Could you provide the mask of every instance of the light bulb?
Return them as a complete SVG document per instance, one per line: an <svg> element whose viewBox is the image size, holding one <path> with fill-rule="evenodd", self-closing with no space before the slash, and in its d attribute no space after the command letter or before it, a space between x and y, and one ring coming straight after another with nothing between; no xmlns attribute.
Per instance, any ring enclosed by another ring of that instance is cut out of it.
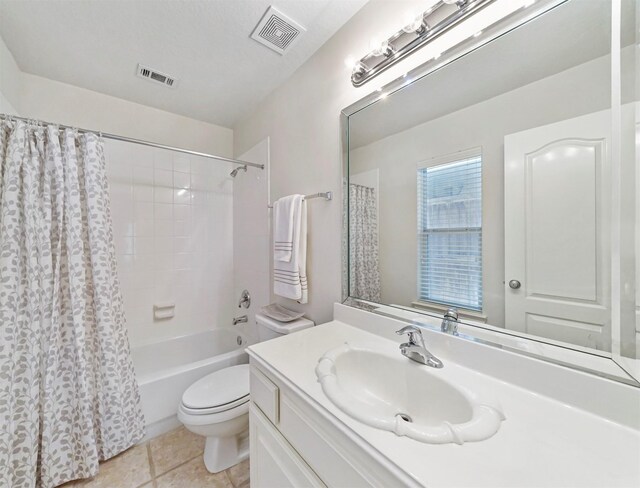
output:
<svg viewBox="0 0 640 488"><path fill-rule="evenodd" d="M372 38L370 43L370 47L371 53L375 56L382 56L387 52L389 48L389 44L387 40L380 41L376 38Z"/></svg>
<svg viewBox="0 0 640 488"><path fill-rule="evenodd" d="M409 33L415 32L417 30L422 26L423 22L423 15L415 15L412 13L407 13L404 18L404 26L402 29L404 32Z"/></svg>
<svg viewBox="0 0 640 488"><path fill-rule="evenodd" d="M345 59L344 63L347 68L348 69L352 71L354 70L356 63L356 59L351 56L350 56Z"/></svg>

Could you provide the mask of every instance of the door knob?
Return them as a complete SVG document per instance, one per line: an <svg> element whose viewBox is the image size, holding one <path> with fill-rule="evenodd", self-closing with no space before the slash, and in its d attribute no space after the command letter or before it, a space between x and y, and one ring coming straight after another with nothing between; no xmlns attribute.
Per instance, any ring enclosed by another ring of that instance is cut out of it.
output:
<svg viewBox="0 0 640 488"><path fill-rule="evenodd" d="M521 287L521 283L517 280L510 280L509 283L509 287L513 289L518 289Z"/></svg>

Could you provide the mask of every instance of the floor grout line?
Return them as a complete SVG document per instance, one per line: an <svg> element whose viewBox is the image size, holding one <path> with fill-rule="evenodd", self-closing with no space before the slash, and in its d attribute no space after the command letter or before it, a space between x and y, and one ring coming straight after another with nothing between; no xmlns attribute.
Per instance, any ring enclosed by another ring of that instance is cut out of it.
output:
<svg viewBox="0 0 640 488"><path fill-rule="evenodd" d="M151 448L151 443L152 442L148 441L146 447L147 447L147 451L149 467L150 471L152 484L154 488L158 487L157 486L156 479L157 478L155 470L155 462L154 464Z"/></svg>
<svg viewBox="0 0 640 488"><path fill-rule="evenodd" d="M162 473L153 477L154 480L161 477L166 475L177 469L182 467L195 459L199 458L199 457L203 456L203 452L186 460L181 463Z"/></svg>

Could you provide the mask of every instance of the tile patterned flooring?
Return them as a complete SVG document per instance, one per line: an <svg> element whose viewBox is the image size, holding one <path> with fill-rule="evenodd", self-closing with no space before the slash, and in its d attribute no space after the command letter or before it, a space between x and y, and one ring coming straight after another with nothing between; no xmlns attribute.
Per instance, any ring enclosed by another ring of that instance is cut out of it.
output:
<svg viewBox="0 0 640 488"><path fill-rule="evenodd" d="M202 457L205 439L188 431L183 426L145 443L131 448L123 453L101 464L99 474L91 479L74 481L64 484L59 488L222 488L250 488L248 460L217 474L211 474L205 468Z"/></svg>

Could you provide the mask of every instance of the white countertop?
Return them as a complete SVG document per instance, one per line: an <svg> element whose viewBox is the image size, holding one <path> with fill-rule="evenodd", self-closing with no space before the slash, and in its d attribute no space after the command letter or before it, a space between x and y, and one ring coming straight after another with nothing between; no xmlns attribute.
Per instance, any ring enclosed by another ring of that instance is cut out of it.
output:
<svg viewBox="0 0 640 488"><path fill-rule="evenodd" d="M365 425L343 413L326 398L314 372L318 359L328 350L345 342L397 350L397 343L338 321L334 321L294 334L251 346L249 353L279 373L312 400L314 407L328 412L386 458L422 484L430 487L640 487L640 432L555 400L469 369L447 360L441 372L461 378L467 388L488 394L498 399L507 418L497 433L490 439L475 443L434 445L422 443ZM509 359L505 354L505 368ZM439 351L431 350L437 356Z"/></svg>

